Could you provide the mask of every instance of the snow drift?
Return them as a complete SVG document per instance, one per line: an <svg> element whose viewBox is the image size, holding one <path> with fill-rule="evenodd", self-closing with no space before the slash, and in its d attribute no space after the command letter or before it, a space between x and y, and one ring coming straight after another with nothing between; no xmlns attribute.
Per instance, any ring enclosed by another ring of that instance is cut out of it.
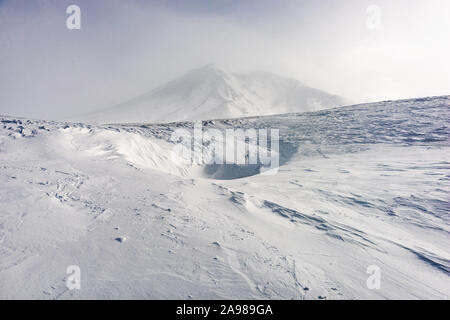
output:
<svg viewBox="0 0 450 320"><path fill-rule="evenodd" d="M275 176L257 174L232 178L233 170L220 176L198 174L172 160L172 133L179 127L187 128L193 124L183 123L152 125L110 125L102 126L0 117L0 298L39 299L351 299L448 299L450 295L450 249L448 243L450 228L448 197L450 186L450 96L375 103L300 114L290 114L209 122L208 126L221 130L227 128L279 128L280 168ZM81 271L81 286L78 291L67 286L69 266L78 266ZM366 285L373 265L381 271L381 287L375 290Z"/></svg>

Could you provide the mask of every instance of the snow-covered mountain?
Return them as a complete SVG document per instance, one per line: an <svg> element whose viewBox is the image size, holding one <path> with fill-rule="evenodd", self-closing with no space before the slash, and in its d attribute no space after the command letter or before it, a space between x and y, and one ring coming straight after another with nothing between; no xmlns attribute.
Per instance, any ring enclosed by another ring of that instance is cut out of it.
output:
<svg viewBox="0 0 450 320"><path fill-rule="evenodd" d="M176 129L191 130L193 123L87 125L5 117L0 117L0 299L228 299L450 299L449 199L450 185L450 96L445 96L351 106L308 113L203 122L206 127L220 130L277 128L279 132L280 167L275 175L261 175L253 167L221 164L196 168L180 162L173 156L174 142L170 137ZM80 286L77 290L67 285L73 272L68 266L78 266L80 271ZM380 271L380 287L369 286L374 267Z"/></svg>
<svg viewBox="0 0 450 320"><path fill-rule="evenodd" d="M78 120L101 123L145 122L149 123L207 119L216 119L310 111L314 111L344 105L344 99L304 85L297 80L284 78L271 73L261 72L254 72L245 74L229 73L213 65L208 65L201 68L193 70L184 75L134 99L113 107L92 113Z"/></svg>

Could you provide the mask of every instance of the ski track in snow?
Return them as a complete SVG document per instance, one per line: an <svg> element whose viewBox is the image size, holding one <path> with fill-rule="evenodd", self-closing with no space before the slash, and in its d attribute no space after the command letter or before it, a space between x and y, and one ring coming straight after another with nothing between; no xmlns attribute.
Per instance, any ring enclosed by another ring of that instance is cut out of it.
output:
<svg viewBox="0 0 450 320"><path fill-rule="evenodd" d="M223 170L220 180L208 171L181 166L171 158L170 134L177 128L191 128L193 123L92 125L0 117L0 298L83 299L147 298L152 299L342 299L431 298L448 299L450 295L449 201L450 167L450 97L435 97L359 105L317 112L203 122L209 128L278 128L280 132L280 170L275 176L255 175L253 170L239 180L227 175L232 171ZM66 286L66 267L77 264L81 269L81 290L69 290ZM381 290L369 290L366 285L368 265L378 265L381 270Z"/></svg>

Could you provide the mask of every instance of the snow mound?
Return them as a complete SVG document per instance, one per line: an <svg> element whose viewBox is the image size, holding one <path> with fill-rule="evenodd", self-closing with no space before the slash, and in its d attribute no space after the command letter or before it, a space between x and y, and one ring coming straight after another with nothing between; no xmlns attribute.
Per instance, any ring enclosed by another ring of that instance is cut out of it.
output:
<svg viewBox="0 0 450 320"><path fill-rule="evenodd" d="M71 152L81 153L87 156L101 160L106 160L125 159L131 165L140 168L151 169L182 176L187 175L188 169L172 150L172 146L166 142L159 140L124 131L115 131L102 128L72 127L60 129L60 135L56 137L61 148L71 150Z"/></svg>

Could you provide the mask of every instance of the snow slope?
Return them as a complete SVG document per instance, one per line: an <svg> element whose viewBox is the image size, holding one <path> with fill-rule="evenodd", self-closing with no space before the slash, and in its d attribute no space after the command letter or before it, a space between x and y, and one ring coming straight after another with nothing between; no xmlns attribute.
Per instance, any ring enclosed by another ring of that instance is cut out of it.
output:
<svg viewBox="0 0 450 320"><path fill-rule="evenodd" d="M334 107L345 104L343 99L303 85L296 80L283 78L270 73L256 72L245 74L236 74L228 73L211 64L201 68L193 70L181 77L170 82L143 95L114 107L90 114L82 117L78 120L97 123L164 122L205 119L235 118L237 117L311 111Z"/></svg>
<svg viewBox="0 0 450 320"><path fill-rule="evenodd" d="M450 96L359 105L308 113L205 122L207 126L219 129L232 128L278 128L280 132L280 168L276 175L261 175L251 171L237 180L232 171L225 170L219 175L205 168L183 165L173 154L172 132L177 128L191 128L193 123L101 126L0 117L0 298L75 299L153 298L206 299L229 298L256 299L406 299L425 298L450 299L449 199L450 183ZM68 265L78 265L81 270L81 289L69 290L66 285ZM377 265L381 271L381 288L373 291L367 287L367 267Z"/></svg>

